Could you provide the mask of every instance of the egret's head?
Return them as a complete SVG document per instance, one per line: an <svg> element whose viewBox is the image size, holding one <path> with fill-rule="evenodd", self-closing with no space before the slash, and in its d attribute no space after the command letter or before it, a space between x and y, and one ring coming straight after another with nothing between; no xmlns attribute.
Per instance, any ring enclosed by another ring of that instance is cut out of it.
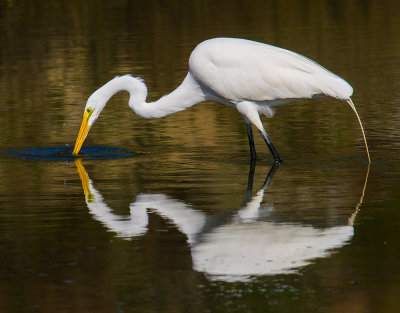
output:
<svg viewBox="0 0 400 313"><path fill-rule="evenodd" d="M128 74L123 76L118 76L113 79L97 90L91 95L87 101L80 130L76 141L73 154L77 156L90 129L113 94L120 91L127 91L131 94L136 94L136 99L139 99L144 102L148 91L143 81L137 78L134 78Z"/></svg>
<svg viewBox="0 0 400 313"><path fill-rule="evenodd" d="M102 101L102 99L98 99L94 93L88 100L85 109L81 125L75 145L73 153L74 155L78 155L84 141L91 127L94 123L98 117L105 105L105 101Z"/></svg>

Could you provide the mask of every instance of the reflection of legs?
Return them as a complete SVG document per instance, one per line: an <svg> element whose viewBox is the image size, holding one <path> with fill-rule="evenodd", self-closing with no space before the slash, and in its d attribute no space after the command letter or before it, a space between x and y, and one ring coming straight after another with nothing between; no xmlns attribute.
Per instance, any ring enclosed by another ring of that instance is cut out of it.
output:
<svg viewBox="0 0 400 313"><path fill-rule="evenodd" d="M248 176L248 181L246 193L242 204L241 207L244 207L248 202L252 200L252 193L254 176L256 164L256 160L251 160L250 168ZM267 189L276 171L278 170L280 163L274 162L266 177L262 186L260 189L265 190Z"/></svg>
<svg viewBox="0 0 400 313"><path fill-rule="evenodd" d="M262 189L266 190L268 187L276 171L278 170L280 163L274 162L269 172L268 173L263 185L260 189Z"/></svg>
<svg viewBox="0 0 400 313"><path fill-rule="evenodd" d="M248 182L246 191L245 196L242 203L241 207L245 206L252 198L252 191L253 187L254 175L256 164L256 159L251 159L250 167L248 177Z"/></svg>

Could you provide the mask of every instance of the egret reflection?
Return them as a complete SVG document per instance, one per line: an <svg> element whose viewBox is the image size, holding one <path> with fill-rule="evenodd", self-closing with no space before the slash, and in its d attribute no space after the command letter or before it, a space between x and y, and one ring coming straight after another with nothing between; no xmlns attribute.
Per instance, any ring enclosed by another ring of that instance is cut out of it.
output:
<svg viewBox="0 0 400 313"><path fill-rule="evenodd" d="M130 205L130 218L123 218L113 213L112 209L105 203L102 196L89 178L80 160L75 160L76 165L82 184L87 206L94 219L100 222L111 231L124 238L131 238L144 235L148 228L148 210L155 213L172 223L181 232L186 235L187 241L190 246L194 270L204 273L210 279L229 281L245 281L260 275L283 274L292 273L309 264L314 259L328 256L332 249L342 247L352 238L354 233L353 224L357 213L362 203L367 182L368 172L360 200L351 216L347 225L321 229L306 225L268 221L268 214L274 210L273 204L266 207L261 205L265 191L268 187L279 165L273 165L262 186L253 197L252 191L254 168L250 170L247 190L243 204L238 210L227 219L219 219L199 211L182 201L174 199L164 194L139 194Z"/></svg>

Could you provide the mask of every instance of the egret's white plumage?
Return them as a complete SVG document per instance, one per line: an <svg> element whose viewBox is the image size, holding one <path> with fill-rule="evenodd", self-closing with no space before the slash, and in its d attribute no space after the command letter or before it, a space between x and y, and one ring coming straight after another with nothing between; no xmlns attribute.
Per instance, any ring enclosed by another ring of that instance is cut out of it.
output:
<svg viewBox="0 0 400 313"><path fill-rule="evenodd" d="M260 113L272 117L274 106L299 98L310 98L318 96L328 96L347 101L356 114L362 130L369 160L368 149L362 125L357 112L350 98L353 91L352 87L344 80L308 58L290 51L269 45L244 39L224 38L215 38L200 43L193 51L189 59L189 71L181 85L171 93L152 103L146 103L147 89L144 80L127 75L115 78L97 90L89 97L85 109L84 118L73 153L77 155L89 130L112 95L120 91L126 91L130 93L129 105L135 113L144 118L158 118L181 111L197 103L207 100L217 101L234 107L243 115L246 122L252 158L256 158L251 123L257 127L276 161L280 162L281 158L272 144L260 120Z"/></svg>
<svg viewBox="0 0 400 313"><path fill-rule="evenodd" d="M316 95L324 95L346 100L352 95L353 89L347 82L309 59L293 52L269 45L247 40L224 38L218 38L205 41L199 44L192 53L189 60L190 71L195 79L222 98L232 102L247 100L262 102L285 99L304 98L309 98Z"/></svg>

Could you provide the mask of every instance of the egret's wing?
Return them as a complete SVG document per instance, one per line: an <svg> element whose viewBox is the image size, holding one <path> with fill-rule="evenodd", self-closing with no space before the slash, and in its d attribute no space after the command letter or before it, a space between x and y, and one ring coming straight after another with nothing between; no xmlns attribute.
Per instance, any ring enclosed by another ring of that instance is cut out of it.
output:
<svg viewBox="0 0 400 313"><path fill-rule="evenodd" d="M279 99L302 98L308 98L318 95L326 95L345 100L351 96L353 89L347 82L308 58L287 50L264 44L241 39L223 38L216 38L204 42L197 46L190 58L189 62L192 75L200 82L219 96L232 101L250 100L255 101L267 101Z"/></svg>

